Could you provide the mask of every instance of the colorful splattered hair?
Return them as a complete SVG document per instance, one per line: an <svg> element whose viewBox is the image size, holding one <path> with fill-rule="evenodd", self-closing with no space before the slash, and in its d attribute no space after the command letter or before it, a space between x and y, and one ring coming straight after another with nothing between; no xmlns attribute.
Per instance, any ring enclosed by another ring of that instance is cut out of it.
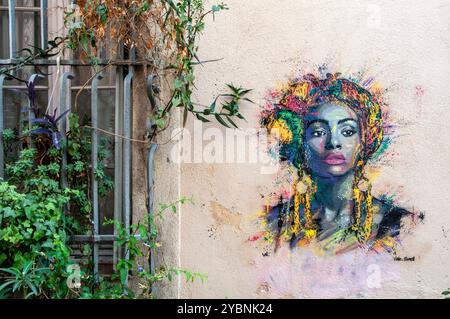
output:
<svg viewBox="0 0 450 319"><path fill-rule="evenodd" d="M292 193L294 202L293 210L282 223L289 223L282 237L292 239L302 237L302 240L307 241L315 237L317 228L313 223L310 210L312 198L316 189L306 165L303 143L304 123L304 118L311 108L329 102L343 104L351 108L357 115L361 132L361 139L362 149L356 163L353 188L354 210L353 223L351 230L355 231L359 241L365 241L370 237L372 225L372 197L370 193L370 183L366 192L357 187L362 180L368 181L364 176L364 167L367 162L380 148L385 141L383 137L383 119L385 115L382 109L383 103L379 91L371 92L356 81L344 78L338 73L332 74L328 73L323 80L312 74L308 74L301 78L291 81L280 90L270 93L261 120L263 126L278 138L280 160L286 161L297 168L299 179L305 187L302 193L298 192L297 187L293 187ZM301 218L299 212L301 206L305 215ZM278 225L281 231L281 221Z"/></svg>

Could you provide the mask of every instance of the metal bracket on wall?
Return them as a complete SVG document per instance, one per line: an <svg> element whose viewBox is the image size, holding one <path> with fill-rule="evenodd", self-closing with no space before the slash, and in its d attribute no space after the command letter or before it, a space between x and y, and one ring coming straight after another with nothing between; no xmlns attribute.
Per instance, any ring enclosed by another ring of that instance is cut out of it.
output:
<svg viewBox="0 0 450 319"><path fill-rule="evenodd" d="M149 221L148 222L148 230L150 234L151 238L150 240L156 240L156 238L153 238L154 216L153 205L154 207L154 156L157 149L157 144L151 142L147 155L147 188L148 192L147 197L147 208ZM157 103L154 94L160 92L159 88L155 86L156 74L150 74L147 79L147 95L151 104L152 111L157 110ZM155 275L155 251L151 247L148 261L151 275ZM149 134L152 129L156 124L150 121L147 125L147 130ZM156 288L152 284L151 289L152 293L154 293Z"/></svg>
<svg viewBox="0 0 450 319"><path fill-rule="evenodd" d="M64 72L60 78L60 100L59 98L60 106L60 114L62 114L68 110L67 97L67 89L68 81L74 79L73 73L69 72ZM63 152L62 156L61 173L61 186L64 188L68 187L66 170L67 164L67 152ZM67 130L67 121L65 115L60 122L60 129L61 135L65 142L67 142L67 136L66 138Z"/></svg>
<svg viewBox="0 0 450 319"><path fill-rule="evenodd" d="M147 77L147 95L151 104L152 110L155 110L157 107L157 103L154 94L158 94L160 92L160 88L159 87L155 85L155 80L157 76L154 74L152 74Z"/></svg>
<svg viewBox="0 0 450 319"><path fill-rule="evenodd" d="M93 207L93 211L94 235L99 235L99 202L98 185L98 181L96 177L96 172L98 164L98 133L96 129L92 129L92 149L91 154L92 164L91 162L92 170L92 185ZM92 81L91 88L91 110L92 126L97 129L98 125L98 82L104 78L104 75L100 73L101 74L96 75ZM99 259L99 246L97 242L94 242L93 253L94 270L94 274L96 281L98 281Z"/></svg>

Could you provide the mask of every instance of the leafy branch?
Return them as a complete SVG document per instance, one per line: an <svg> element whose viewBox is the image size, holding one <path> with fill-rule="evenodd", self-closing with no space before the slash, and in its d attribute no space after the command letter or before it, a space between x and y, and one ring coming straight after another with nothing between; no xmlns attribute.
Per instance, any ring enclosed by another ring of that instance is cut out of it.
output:
<svg viewBox="0 0 450 319"><path fill-rule="evenodd" d="M191 112L194 113L198 120L205 122L211 122L207 117L213 117L221 124L226 127L230 128L230 125L237 129L238 127L232 119L232 117L236 117L240 119L245 120L244 116L240 113L239 108L240 103L242 100L247 102L254 103L253 101L248 98L244 96L252 90L249 89L237 88L230 84L226 84L231 91L231 93L223 94L218 95L213 101L209 107L204 109L200 111L196 110L192 110ZM219 98L227 98L221 105L221 110L218 112L216 111L217 105Z"/></svg>
<svg viewBox="0 0 450 319"><path fill-rule="evenodd" d="M8 67L0 68L0 74L4 74L8 77L13 78L23 83L27 83L27 81L18 77L14 75L16 71L22 69L26 65L32 64L36 59L43 59L55 56L60 53L60 47L66 40L66 38L60 37L56 37L52 40L48 41L48 45L46 49L44 49L34 46L29 45L31 47L21 49L18 53L19 54L15 59L15 63ZM33 51L31 48L34 48L34 53Z"/></svg>

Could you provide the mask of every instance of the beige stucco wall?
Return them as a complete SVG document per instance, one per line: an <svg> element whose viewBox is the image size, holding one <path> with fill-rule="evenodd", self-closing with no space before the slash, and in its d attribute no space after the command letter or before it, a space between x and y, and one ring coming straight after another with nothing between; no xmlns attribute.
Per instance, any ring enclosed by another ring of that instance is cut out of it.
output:
<svg viewBox="0 0 450 319"><path fill-rule="evenodd" d="M396 262L389 256L366 256L355 253L342 257L317 257L306 251L291 252L285 249L264 258L260 246L246 240L259 229L254 217L264 203L260 195L278 190L273 182L277 174L261 174L261 164L237 163L181 163L179 194L196 198L196 205L184 204L173 222L166 250L179 267L206 273L209 279L206 283L177 282L165 297L207 298L314 297L439 297L443 290L450 287L450 204L448 200L450 193L450 138L447 133L450 128L450 37L450 2L437 0L423 1L373 1L227 0L230 10L218 14L214 22L209 17L206 30L200 42L200 55L202 59L224 58L220 61L197 67L197 89L194 99L205 105L230 82L254 89L250 98L259 103L267 90L274 87L277 81L284 82L300 68L309 71L324 63L334 71L350 74L364 69L386 88L391 114L398 124L395 141L391 147L392 156L374 185L374 193L389 189L398 195L398 203L407 208L425 212L426 218L403 243L399 256L416 257L414 262ZM242 128L257 128L258 105L244 104L243 110L248 122L240 122ZM376 266L381 283L375 286L368 284L373 271L370 265ZM219 124L207 124L202 128L217 127L224 132ZM191 120L187 127L192 130L194 125ZM175 164L171 169L175 173L178 168Z"/></svg>

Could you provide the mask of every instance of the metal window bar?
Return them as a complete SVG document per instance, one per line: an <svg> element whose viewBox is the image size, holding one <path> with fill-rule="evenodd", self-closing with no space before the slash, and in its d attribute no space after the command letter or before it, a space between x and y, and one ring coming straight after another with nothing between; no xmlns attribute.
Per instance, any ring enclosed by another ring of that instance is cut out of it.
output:
<svg viewBox="0 0 450 319"><path fill-rule="evenodd" d="M131 138L132 84L134 73L134 66L143 64L136 62L134 50L130 51L130 60L118 60L111 63L115 68L116 78L115 85L110 87L115 89L114 162L114 218L123 221L128 232L130 231L131 215L131 144L129 139L122 140L118 135L123 135L127 138ZM98 275L100 259L102 255L99 251L101 243L114 243L117 239L117 230L114 224L114 234L99 234L98 184L95 175L95 170L97 166L98 131L92 130L92 175L94 232L92 236L84 235L73 235L70 240L75 243L91 243L93 247L94 274ZM41 0L40 7L16 7L16 0L8 0L9 28L9 59L0 59L0 66L10 66L19 63L17 59L16 23L15 16L15 11L28 11L35 12L39 9L40 17L41 48L45 49L47 45L47 0ZM4 177L4 156L2 139L4 127L4 88L20 87L16 85L9 86L5 85L6 75L0 75L0 177ZM72 72L64 72L60 78L60 113L70 108L70 92L75 86L71 87L70 80L75 79ZM103 76L99 75L94 78L90 87L84 89L91 89L91 104L92 126L97 128L98 122L98 90L104 88L98 85ZM67 187L67 175L64 168L67 164L67 153L65 152L62 157L61 187ZM61 60L59 64L74 67L91 66L81 61L74 59ZM41 66L52 66L58 64L52 59L42 59L33 61L30 65ZM114 245L113 252L113 264L115 265L121 256L121 250ZM67 120L63 119L59 125L63 136L67 131ZM105 65L110 62L101 59L98 65ZM125 252L125 258L129 259L129 254ZM124 77L126 66L129 70ZM50 89L45 86L38 89ZM39 76L35 74L31 76Z"/></svg>
<svg viewBox="0 0 450 319"><path fill-rule="evenodd" d="M74 79L73 73L69 72L64 72L60 77L60 100L59 98L60 106L60 110L61 114L65 112L70 108L67 102L67 91L68 81ZM67 152L63 152L62 156L61 171L61 186L64 188L68 187L67 176L65 168L67 165ZM65 143L67 143L67 137L66 139L67 129L67 121L65 116L60 121L60 129L61 135Z"/></svg>
<svg viewBox="0 0 450 319"><path fill-rule="evenodd" d="M47 47L47 40L48 36L47 27L47 0L40 0L40 24L41 44L41 49L46 49Z"/></svg>
<svg viewBox="0 0 450 319"><path fill-rule="evenodd" d="M15 18L15 0L8 0L9 8L8 12L9 16L9 53L10 59L14 59L17 51L16 42L16 37L15 33L16 29Z"/></svg>
<svg viewBox="0 0 450 319"><path fill-rule="evenodd" d="M3 90L4 80L6 79L6 75L2 74L0 76L0 178L4 178L4 157L3 140L4 120L4 115L3 117L4 111L4 105Z"/></svg>
<svg viewBox="0 0 450 319"><path fill-rule="evenodd" d="M123 191L122 178L122 165L117 165L121 160L121 154L123 154L123 146L122 141L117 134L114 138L114 164L115 162L114 171L114 220L122 220L122 207L123 203L122 198ZM121 114L123 114L123 105L122 101L123 93L123 86L121 82L124 74L123 67L119 66L115 66L116 75L115 82L116 86L115 95L115 132L123 132L123 121L121 121ZM120 250L115 244L113 247L113 266L115 267L119 258ZM118 235L116 227L114 227L114 236ZM123 48L121 45L119 54L123 53Z"/></svg>
<svg viewBox="0 0 450 319"><path fill-rule="evenodd" d="M131 144L130 140L131 136L131 84L134 74L134 67L130 66L124 81L124 114L123 118L124 122L123 124L125 140L124 139L123 161L124 161L122 174L123 176L123 190L124 198L123 196L124 225L128 234L130 233L131 213ZM135 54L134 47L130 53L131 60L134 60ZM128 249L125 253L125 260L129 261L129 252ZM128 283L128 275L126 278L126 283Z"/></svg>
<svg viewBox="0 0 450 319"><path fill-rule="evenodd" d="M92 148L91 153L92 165L92 187L93 209L94 236L99 234L99 213L98 182L96 173L98 161L98 132L94 129L92 132L92 143L91 141ZM98 127L98 82L103 79L103 74L99 74L92 79L91 98L91 118L92 124L91 124L94 128ZM99 247L98 243L94 243L93 252L94 272L94 276L98 282L99 264L98 260L99 258Z"/></svg>
<svg viewBox="0 0 450 319"><path fill-rule="evenodd" d="M28 104L28 130L31 131L32 129L33 121L35 117L35 115L32 109L31 101L29 99ZM32 85L31 84L36 82L39 78L43 78L44 76L40 74L32 74L29 80L28 81L28 85ZM28 140L28 145L31 146L32 146L32 139L30 134L27 138Z"/></svg>

